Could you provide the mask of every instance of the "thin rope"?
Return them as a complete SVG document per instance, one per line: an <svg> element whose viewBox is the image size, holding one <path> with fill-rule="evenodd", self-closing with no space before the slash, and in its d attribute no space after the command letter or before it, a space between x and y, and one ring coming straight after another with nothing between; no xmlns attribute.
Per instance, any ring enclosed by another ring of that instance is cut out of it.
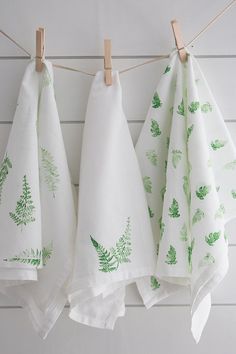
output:
<svg viewBox="0 0 236 354"><path fill-rule="evenodd" d="M129 71L145 65L148 64L164 59L168 58L169 57L169 53L168 55L160 55L153 59L143 62L139 64L137 64L133 66L131 66L125 69L119 71L120 74L125 73Z"/></svg>
<svg viewBox="0 0 236 354"><path fill-rule="evenodd" d="M236 2L236 0L234 0L231 2L225 7L209 22L200 32L195 35L193 39L186 44L186 47L190 46L193 42L199 38L202 34L206 32L209 28L211 26L227 12Z"/></svg>
<svg viewBox="0 0 236 354"><path fill-rule="evenodd" d="M95 76L95 73L92 73L88 72L78 69L74 68L61 65L57 64L54 64L53 62L52 66L57 68L71 71L76 72L77 72L90 76Z"/></svg>
<svg viewBox="0 0 236 354"><path fill-rule="evenodd" d="M31 54L23 47L11 37L6 33L2 30L0 28L0 33L4 34L2 35L4 36L13 43L19 48L26 53L29 57L30 58L31 58Z"/></svg>

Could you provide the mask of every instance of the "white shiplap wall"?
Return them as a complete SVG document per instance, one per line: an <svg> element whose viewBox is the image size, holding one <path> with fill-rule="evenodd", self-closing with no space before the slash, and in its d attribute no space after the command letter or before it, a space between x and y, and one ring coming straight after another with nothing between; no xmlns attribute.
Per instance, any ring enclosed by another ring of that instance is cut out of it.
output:
<svg viewBox="0 0 236 354"><path fill-rule="evenodd" d="M97 57L103 54L103 41L105 37L112 38L113 54L120 57L113 60L113 68L122 69L143 61L143 56L169 53L174 44L169 20L175 17L179 19L187 43L205 23L225 5L224 0L176 0L148 0L144 1L132 0L72 0L65 2L61 0L36 1L18 0L5 1L0 0L0 28L13 35L34 55L35 27L42 26L46 28L46 53L54 62L94 72L102 67L103 61ZM230 270L222 284L213 295L213 305L210 319L203 334L200 344L196 345L190 335L189 322L189 299L187 293L179 293L147 311L142 306L135 288L131 286L127 292L127 317L118 320L114 332L99 330L80 325L68 319L68 309L66 309L45 341L40 340L34 332L25 312L9 299L0 296L0 354L7 354L55 354L105 354L196 354L210 353L219 354L234 354L236 345L235 329L236 321L236 234L236 220L227 226L230 243ZM236 6L196 42L192 51L199 57L199 61L222 111L233 138L236 144L236 29L235 24ZM92 80L91 77L72 72L55 69L55 83L56 95L73 183L78 185L81 141L87 99ZM22 76L28 61L22 57L22 53L4 38L0 38L0 161L4 153L13 117ZM121 75L124 108L134 142L137 138L147 111L151 97L166 64L163 60L126 73Z"/></svg>

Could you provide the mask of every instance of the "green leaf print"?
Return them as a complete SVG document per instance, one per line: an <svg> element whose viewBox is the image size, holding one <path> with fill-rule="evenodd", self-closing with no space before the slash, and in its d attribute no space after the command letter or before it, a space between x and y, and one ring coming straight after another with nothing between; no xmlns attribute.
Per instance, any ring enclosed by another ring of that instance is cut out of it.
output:
<svg viewBox="0 0 236 354"><path fill-rule="evenodd" d="M57 167L54 163L54 159L52 155L45 149L41 147L41 159L43 174L44 180L47 186L49 191L52 192L54 199L55 197L55 193L58 188L59 179L59 175Z"/></svg>
<svg viewBox="0 0 236 354"><path fill-rule="evenodd" d="M234 200L235 198L236 200L236 191L234 188L232 191L231 189L231 194Z"/></svg>
<svg viewBox="0 0 236 354"><path fill-rule="evenodd" d="M220 237L221 232L213 232L211 233L207 236L205 236L205 240L208 244L209 246L213 246L215 243Z"/></svg>
<svg viewBox="0 0 236 354"><path fill-rule="evenodd" d="M153 137L157 137L157 136L161 135L161 131L158 123L156 120L152 119L151 122L151 126L150 130L152 134Z"/></svg>
<svg viewBox="0 0 236 354"><path fill-rule="evenodd" d="M43 247L42 252L42 260L43 266L47 266L46 265L48 261L51 257L53 252L53 243L52 241L45 247Z"/></svg>
<svg viewBox="0 0 236 354"><path fill-rule="evenodd" d="M160 284L155 276L151 276L150 278L150 282L152 290L156 290L156 289L160 288Z"/></svg>
<svg viewBox="0 0 236 354"><path fill-rule="evenodd" d="M152 218L154 217L154 214L151 208L148 206L149 217Z"/></svg>
<svg viewBox="0 0 236 354"><path fill-rule="evenodd" d="M220 204L219 208L218 209L215 214L215 219L218 218L223 218L223 217L225 213L225 208L223 204Z"/></svg>
<svg viewBox="0 0 236 354"><path fill-rule="evenodd" d="M189 177L187 176L183 176L183 188L187 201L188 205L190 205L191 199L191 192L190 188Z"/></svg>
<svg viewBox="0 0 236 354"><path fill-rule="evenodd" d="M196 196L201 200L203 200L211 190L211 186L207 185L209 186L204 185L200 187L199 188L196 192Z"/></svg>
<svg viewBox="0 0 236 354"><path fill-rule="evenodd" d="M128 218L125 230L123 234L116 243L115 247L113 247L108 250L103 246L96 241L91 235L90 238L95 249L98 255L99 261L99 271L106 272L111 272L117 270L120 264L125 263L131 262L129 258L128 258L131 254L132 250L131 245L131 237L130 218Z"/></svg>
<svg viewBox="0 0 236 354"><path fill-rule="evenodd" d="M209 253L207 253L199 263L199 267L207 266L211 264L214 264L215 262L215 258Z"/></svg>
<svg viewBox="0 0 236 354"><path fill-rule="evenodd" d="M3 186L7 178L8 172L9 174L9 169L12 168L12 164L9 157L6 155L3 160L0 166L0 203L1 205L1 200L3 188Z"/></svg>
<svg viewBox="0 0 236 354"><path fill-rule="evenodd" d="M168 73L171 69L171 68L168 64L167 67L165 69L164 74Z"/></svg>
<svg viewBox="0 0 236 354"><path fill-rule="evenodd" d="M162 188L160 192L161 193L161 197L162 201L164 200L164 196L166 191L166 186Z"/></svg>
<svg viewBox="0 0 236 354"><path fill-rule="evenodd" d="M200 221L204 218L205 214L204 213L201 209L197 208L194 214L192 219L192 223L193 225Z"/></svg>
<svg viewBox="0 0 236 354"><path fill-rule="evenodd" d="M183 98L181 102L178 106L177 114L178 113L180 115L184 116L185 113L184 104Z"/></svg>
<svg viewBox="0 0 236 354"><path fill-rule="evenodd" d="M180 231L180 240L186 242L188 239L188 234L187 225L184 223Z"/></svg>
<svg viewBox="0 0 236 354"><path fill-rule="evenodd" d="M182 155L182 151L178 150L172 150L172 163L174 168L176 168L181 159Z"/></svg>
<svg viewBox="0 0 236 354"><path fill-rule="evenodd" d="M234 170L236 167L236 160L234 160L224 165L224 169L230 170Z"/></svg>
<svg viewBox="0 0 236 354"><path fill-rule="evenodd" d="M151 178L147 176L144 176L143 179L144 188L147 193L151 193L152 191L152 185Z"/></svg>
<svg viewBox="0 0 236 354"><path fill-rule="evenodd" d="M159 96L157 92L155 92L152 100L152 107L156 109L157 108L161 107L162 105L162 103Z"/></svg>
<svg viewBox="0 0 236 354"><path fill-rule="evenodd" d="M207 102L201 105L201 111L204 113L212 112L212 107L210 103L208 102Z"/></svg>
<svg viewBox="0 0 236 354"><path fill-rule="evenodd" d="M192 245L188 246L188 263L190 272L192 272L192 256L195 240L194 238L191 242L191 244Z"/></svg>
<svg viewBox="0 0 236 354"><path fill-rule="evenodd" d="M179 206L177 201L175 200L177 199L173 199L171 206L169 209L169 216L175 218L179 217L180 215L179 210Z"/></svg>
<svg viewBox="0 0 236 354"><path fill-rule="evenodd" d="M171 244L170 246L167 256L166 254L166 259L165 263L170 264L168 265L173 265L177 263L176 255L176 251L174 247Z"/></svg>
<svg viewBox="0 0 236 354"><path fill-rule="evenodd" d="M151 163L152 165L157 166L158 159L155 150L149 150L146 152L146 156Z"/></svg>
<svg viewBox="0 0 236 354"><path fill-rule="evenodd" d="M165 227L165 225L162 221L162 218L161 216L159 220L160 234L160 235L161 240L164 233Z"/></svg>
<svg viewBox="0 0 236 354"><path fill-rule="evenodd" d="M191 125L191 126L187 128L187 143L189 140L190 136L192 133L194 126L194 124Z"/></svg>
<svg viewBox="0 0 236 354"><path fill-rule="evenodd" d="M213 141L212 140L211 145L212 149L215 151L225 146L227 142L219 139L217 139Z"/></svg>
<svg viewBox="0 0 236 354"><path fill-rule="evenodd" d="M200 103L198 101L194 101L192 102L191 102L189 106L188 107L188 108L191 113L195 113L199 108L200 107Z"/></svg>
<svg viewBox="0 0 236 354"><path fill-rule="evenodd" d="M26 177L26 175L24 175L23 180L23 185L22 190L23 188L22 194L17 202L15 212L10 212L9 214L12 219L16 224L17 226L21 225L21 231L24 224L25 226L30 223L35 221L35 217L33 215L35 211L35 207L33 204L30 187Z"/></svg>

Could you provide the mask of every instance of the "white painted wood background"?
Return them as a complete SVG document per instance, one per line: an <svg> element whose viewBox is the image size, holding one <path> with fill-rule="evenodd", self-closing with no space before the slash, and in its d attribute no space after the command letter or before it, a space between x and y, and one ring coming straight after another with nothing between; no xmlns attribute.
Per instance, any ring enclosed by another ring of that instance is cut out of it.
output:
<svg viewBox="0 0 236 354"><path fill-rule="evenodd" d="M186 43L227 3L223 0L148 0L144 1L132 0L52 0L42 1L12 0L8 1L0 0L0 28L14 37L34 55L35 51L35 28L41 26L46 27L46 53L53 62L80 68L94 72L102 67L103 41L105 37L112 39L113 65L114 69L122 69L143 61L142 57L169 53L174 44L170 23L171 19L176 18L180 21ZM195 344L190 333L189 296L185 293L179 293L149 310L143 308L135 288L131 286L127 292L127 312L125 318L118 319L114 332L95 329L80 325L68 319L68 309L65 310L46 340L42 341L34 332L24 310L5 297L0 296L0 354L7 354L95 354L203 354L207 353L222 354L234 354L236 345L235 327L236 323L236 220L227 226L230 244L230 271L222 284L213 295L213 305L209 321L199 344ZM236 5L193 45L192 51L197 57L221 109L236 144ZM73 183L78 184L81 142L82 132L87 100L92 78L81 74L55 69L55 87L58 106ZM3 155L16 105L18 92L23 74L28 61L21 52L5 39L0 36L0 161ZM121 75L124 108L135 143L147 111L154 90L166 64L163 60L126 73Z"/></svg>

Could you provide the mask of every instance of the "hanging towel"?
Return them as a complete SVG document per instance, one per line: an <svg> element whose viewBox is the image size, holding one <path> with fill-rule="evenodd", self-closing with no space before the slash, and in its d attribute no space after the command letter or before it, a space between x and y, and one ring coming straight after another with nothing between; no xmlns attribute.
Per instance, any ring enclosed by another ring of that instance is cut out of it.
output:
<svg viewBox="0 0 236 354"><path fill-rule="evenodd" d="M156 270L154 244L143 185L137 159L127 123L122 106L122 94L118 72L113 72L112 86L107 87L104 82L104 72L98 72L93 82L89 98L83 135L82 152L80 170L80 186L78 212L78 222L73 279L71 286L70 297L71 309L69 318L87 325L103 328L113 329L117 317L124 315L125 308L124 304L125 286L133 282L139 277L150 276Z"/></svg>
<svg viewBox="0 0 236 354"><path fill-rule="evenodd" d="M187 287L191 294L191 305L192 323L191 328L194 338L198 342L210 312L211 302L211 293L221 281L227 272L228 266L228 242L224 231L226 223L236 216L236 150L217 105L196 60L189 53L187 62L182 65L177 54L173 53L170 62L164 72L152 99L152 103L136 146L136 151L145 185L146 194L154 238L157 246L157 265L155 273L152 277L138 280L137 284L146 306L150 307L157 302L176 291Z"/></svg>
<svg viewBox="0 0 236 354"><path fill-rule="evenodd" d="M42 73L36 73L35 68L35 62L33 59L26 69L20 91L17 107L4 158L0 167L0 290L4 293L10 295L25 307L36 330L44 339L60 314L67 299L67 286L73 263L73 244L76 228L76 216L71 183L56 104L54 94L52 64L46 61Z"/></svg>

